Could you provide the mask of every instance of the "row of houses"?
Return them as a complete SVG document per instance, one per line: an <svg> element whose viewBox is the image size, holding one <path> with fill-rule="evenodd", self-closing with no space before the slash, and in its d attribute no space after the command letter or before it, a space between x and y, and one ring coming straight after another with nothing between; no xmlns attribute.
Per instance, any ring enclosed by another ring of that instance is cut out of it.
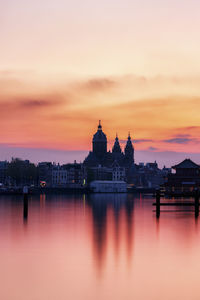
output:
<svg viewBox="0 0 200 300"><path fill-rule="evenodd" d="M112 181L115 182L128 182L126 169L115 163L111 167L107 167L99 165L98 167L86 167L82 164L75 161L74 163L61 165L49 162L41 162L36 166L27 160L12 160L11 162L5 161L0 161L0 187L4 185L6 186L11 185L19 186L24 184L38 186L42 183L49 187L69 187L78 188L82 186L88 185L92 182L97 181L105 181L101 184ZM159 169L156 162L144 164L145 163L134 164L134 168L132 171L133 176L132 179L132 185L136 187L141 187L156 188L163 186L167 193L176 193L191 192L196 188L200 189L200 166L189 159L185 159L185 160L171 168L165 168Z"/></svg>
<svg viewBox="0 0 200 300"><path fill-rule="evenodd" d="M191 159L186 159L180 163L169 168L164 167L160 170L156 162L147 164L141 163L134 165L134 175L132 184L137 187L159 188L160 186L164 187L167 193L176 193L191 192L196 188L200 189L200 165L195 163ZM63 165L62 166L49 163L41 163L38 165L39 169L39 176L40 180L45 180L49 186L51 186L82 185L88 184L93 181L104 181L127 182L126 173L126 169L115 164L110 168L101 166L86 168L81 164L76 163Z"/></svg>
<svg viewBox="0 0 200 300"><path fill-rule="evenodd" d="M38 186L42 184L48 187L78 187L88 185L94 180L105 181L128 182L128 178L129 174L126 168L121 166L116 162L113 163L111 167L101 166L102 165L88 167L81 163L75 162L61 165L59 164L48 162L41 162L36 166L28 161L14 159L10 162L4 161L0 161L0 184L9 185L25 185L23 184ZM157 163L155 162L146 164L142 163L133 165L131 171L133 173L131 184L137 187L159 187L159 185L163 184L167 175L172 170L167 168L159 169Z"/></svg>
<svg viewBox="0 0 200 300"><path fill-rule="evenodd" d="M73 164L67 164L61 165L57 164L53 164L49 162L42 162L38 164L39 177L39 181L45 181L47 186L58 187L63 187L67 186L69 187L82 186L88 184L92 181L96 180L121 181L126 181L125 168L120 167L115 165L111 168L99 166L97 167L91 167L89 168L84 166L83 164L74 162Z"/></svg>
<svg viewBox="0 0 200 300"><path fill-rule="evenodd" d="M73 164L69 164L61 165L49 162L40 162L38 165L38 172L39 182L45 182L46 186L51 187L64 187L69 186L67 187L73 186L73 187L77 186L77 187L84 184L84 174L82 164L74 162Z"/></svg>

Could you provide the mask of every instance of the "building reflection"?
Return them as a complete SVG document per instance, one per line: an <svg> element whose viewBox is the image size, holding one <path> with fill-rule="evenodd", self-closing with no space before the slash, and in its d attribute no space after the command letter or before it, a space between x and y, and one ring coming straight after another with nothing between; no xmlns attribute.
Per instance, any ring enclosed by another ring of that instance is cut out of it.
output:
<svg viewBox="0 0 200 300"><path fill-rule="evenodd" d="M127 255L127 259L128 263L130 263L132 258L133 248L134 230L133 222L134 220L134 200L132 195L129 195L126 202L125 203L126 221L127 226L126 229L126 237Z"/></svg>
<svg viewBox="0 0 200 300"><path fill-rule="evenodd" d="M106 238L107 210L107 202L99 196L98 194L95 194L90 197L88 203L90 207L91 205L92 211L92 215L93 241L94 257L95 255L94 260L96 262L98 270L101 272L101 270L105 260L106 249L107 243Z"/></svg>
<svg viewBox="0 0 200 300"><path fill-rule="evenodd" d="M134 205L134 200L132 196L125 194L94 194L89 197L88 204L91 208L92 212L92 221L93 233L92 239L94 255L94 261L97 267L98 274L101 275L105 265L107 255L111 246L111 251L114 252L115 260L115 265L118 264L119 256L120 249L126 249L127 252L126 255L128 262L128 266L132 258L133 249L134 231L133 225Z"/></svg>
<svg viewBox="0 0 200 300"><path fill-rule="evenodd" d="M113 204L114 222L114 243L115 253L116 263L118 260L119 255L120 241L120 227L119 222L120 224L120 218L121 214L120 214L122 206L120 201L116 200L115 200Z"/></svg>

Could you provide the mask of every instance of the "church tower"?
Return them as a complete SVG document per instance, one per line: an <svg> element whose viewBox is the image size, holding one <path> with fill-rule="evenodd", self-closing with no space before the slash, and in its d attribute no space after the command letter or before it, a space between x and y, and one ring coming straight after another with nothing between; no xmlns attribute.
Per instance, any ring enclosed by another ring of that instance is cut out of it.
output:
<svg viewBox="0 0 200 300"><path fill-rule="evenodd" d="M125 148L125 159L128 164L130 164L134 163L134 147L133 147L130 135L130 133L129 133L127 142Z"/></svg>
<svg viewBox="0 0 200 300"><path fill-rule="evenodd" d="M93 152L97 158L102 158L106 155L107 151L107 138L103 131L102 130L101 121L99 121L98 129L96 133L94 134L93 139Z"/></svg>
<svg viewBox="0 0 200 300"><path fill-rule="evenodd" d="M117 134L116 135L115 142L113 148L112 149L112 153L120 153L120 155L122 151L121 150L120 143L119 145L119 140Z"/></svg>

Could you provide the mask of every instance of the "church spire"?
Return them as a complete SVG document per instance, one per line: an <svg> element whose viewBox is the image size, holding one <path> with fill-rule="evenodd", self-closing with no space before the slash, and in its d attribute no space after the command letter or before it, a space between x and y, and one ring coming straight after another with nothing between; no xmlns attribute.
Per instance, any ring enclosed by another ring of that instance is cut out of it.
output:
<svg viewBox="0 0 200 300"><path fill-rule="evenodd" d="M121 149L119 142L118 135L116 132L116 136L114 145L112 149L112 152L115 153L121 153L122 152Z"/></svg>
<svg viewBox="0 0 200 300"><path fill-rule="evenodd" d="M125 151L125 156L127 161L131 163L134 162L134 150L131 139L130 132L128 134L127 144L126 142Z"/></svg>
<svg viewBox="0 0 200 300"><path fill-rule="evenodd" d="M101 120L99 120L98 130L102 130Z"/></svg>

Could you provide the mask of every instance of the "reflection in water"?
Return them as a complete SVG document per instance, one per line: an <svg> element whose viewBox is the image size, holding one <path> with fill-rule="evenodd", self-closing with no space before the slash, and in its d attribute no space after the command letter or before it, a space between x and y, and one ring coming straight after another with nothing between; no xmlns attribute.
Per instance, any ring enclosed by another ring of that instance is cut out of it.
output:
<svg viewBox="0 0 200 300"><path fill-rule="evenodd" d="M160 225L160 221L159 217L156 216L156 229L157 239L159 237Z"/></svg>
<svg viewBox="0 0 200 300"><path fill-rule="evenodd" d="M46 194L40 194L40 208L44 208L45 206Z"/></svg>
<svg viewBox="0 0 200 300"><path fill-rule="evenodd" d="M28 197L24 197L23 215L24 223L27 223L28 217Z"/></svg>
<svg viewBox="0 0 200 300"><path fill-rule="evenodd" d="M101 199L99 199L98 195L93 195L93 197L91 196L90 200L90 204L92 208L93 228L93 244L95 257L95 261L97 264L98 269L100 270L103 265L105 258L107 243L106 234L107 234L106 230L107 216L107 208L108 204L106 200L101 201Z"/></svg>
<svg viewBox="0 0 200 300"><path fill-rule="evenodd" d="M106 252L108 241L108 235L109 229L113 228L114 243L113 248L116 259L117 259L119 254L120 238L120 232L125 236L121 240L122 242L125 238L127 253L127 258L129 263L130 261L132 252L133 236L133 213L134 203L133 199L128 198L126 194L106 194L102 196L102 194L94 194L89 197L88 204L92 209L93 227L93 244L95 259L99 273L100 274L105 262L106 256ZM112 215L115 215L113 220Z"/></svg>
<svg viewBox="0 0 200 300"><path fill-rule="evenodd" d="M127 258L129 265L130 263L132 258L133 244L133 221L134 203L134 199L128 199L125 204L126 215L127 229L126 231L127 235Z"/></svg>
<svg viewBox="0 0 200 300"><path fill-rule="evenodd" d="M120 220L120 215L121 205L120 201L115 200L113 211L114 215L114 246L115 250L116 264L118 259L119 254L120 240L120 224L119 226Z"/></svg>
<svg viewBox="0 0 200 300"><path fill-rule="evenodd" d="M10 196L0 197L0 280L2 284L0 292L0 299L6 299L24 300L28 298L42 300L67 299L108 300L134 299L167 300L176 299L187 300L189 294L194 295L194 299L199 299L199 283L196 279L200 269L199 255L200 251L200 236L198 219L195 219L194 212L183 211L161 212L161 216L158 220L152 206L154 199L145 197L137 197L127 194L61 195L46 195L42 194L25 201L19 196ZM29 226L24 226L22 219L26 225L27 221Z"/></svg>

